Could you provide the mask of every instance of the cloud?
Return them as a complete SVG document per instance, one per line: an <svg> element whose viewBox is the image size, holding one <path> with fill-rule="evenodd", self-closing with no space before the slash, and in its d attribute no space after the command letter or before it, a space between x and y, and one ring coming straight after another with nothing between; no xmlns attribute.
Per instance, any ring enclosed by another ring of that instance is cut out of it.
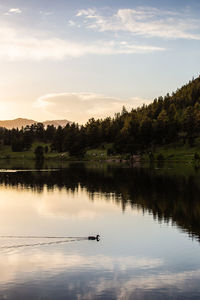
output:
<svg viewBox="0 0 200 300"><path fill-rule="evenodd" d="M164 48L145 45L140 45L128 43L123 44L123 43L116 41L107 41L103 40L84 43L76 42L55 37L45 32L36 32L19 28L10 27L4 24L0 24L0 59L19 60L42 60L46 59L61 60L67 57L78 57L91 54L98 55L130 54L139 53L147 53L157 51L163 51Z"/></svg>
<svg viewBox="0 0 200 300"><path fill-rule="evenodd" d="M163 38L172 39L189 39L200 40L200 33L199 35L200 24L199 20L193 18L189 16L185 13L179 13L171 11L166 11L151 7L139 7L135 9L120 9L115 13L111 15L106 16L101 14L96 10L91 9L85 10L80 10L76 16L84 19L83 25L88 28L102 32L109 31L120 31L129 32L133 34L138 36Z"/></svg>
<svg viewBox="0 0 200 300"><path fill-rule="evenodd" d="M18 8L13 8L9 9L9 10L6 14L6 15L15 14L21 14L22 12L22 10Z"/></svg>
<svg viewBox="0 0 200 300"><path fill-rule="evenodd" d="M55 13L52 11L40 11L40 13L39 11L40 15L49 16L53 15Z"/></svg>
<svg viewBox="0 0 200 300"><path fill-rule="evenodd" d="M76 26L76 22L72 21L74 20L69 20L68 22L69 26Z"/></svg>
<svg viewBox="0 0 200 300"><path fill-rule="evenodd" d="M102 118L108 116L114 116L114 113L120 112L124 104L128 110L135 108L144 104L148 104L152 101L135 97L127 99L122 99L103 95L94 93L55 93L53 94L48 94L41 97L36 101L34 105L39 108L44 110L45 114L47 112L51 114L55 118L63 118L80 123L84 123L90 118Z"/></svg>

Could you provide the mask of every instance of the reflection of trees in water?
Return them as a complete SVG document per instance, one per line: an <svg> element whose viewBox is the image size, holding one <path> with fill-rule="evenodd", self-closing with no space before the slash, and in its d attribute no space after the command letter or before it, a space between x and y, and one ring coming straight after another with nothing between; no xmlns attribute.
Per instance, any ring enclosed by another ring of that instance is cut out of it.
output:
<svg viewBox="0 0 200 300"><path fill-rule="evenodd" d="M183 230L187 231L190 235L194 236L200 240L200 185L198 179L198 175L188 175L190 176L168 174L148 169L136 168L123 168L107 166L100 168L87 168L84 164L76 165L71 164L69 167L58 171L36 172L0 173L0 183L11 186L29 188L38 192L42 192L45 186L50 190L56 187L60 189L64 188L71 192L76 192L79 187L83 188L87 190L91 199L93 199L95 193L103 194L107 200L113 199L117 203L121 203L123 211L127 205L135 206L136 205L152 214L155 219L167 222L171 221Z"/></svg>

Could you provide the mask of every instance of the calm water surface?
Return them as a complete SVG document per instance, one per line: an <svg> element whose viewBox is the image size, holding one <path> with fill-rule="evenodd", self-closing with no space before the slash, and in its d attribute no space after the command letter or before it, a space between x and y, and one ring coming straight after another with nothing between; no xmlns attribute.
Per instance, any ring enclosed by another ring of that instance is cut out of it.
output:
<svg viewBox="0 0 200 300"><path fill-rule="evenodd" d="M1 170L0 177L0 299L151 299L200 299L200 174L191 168L186 167L138 168L121 167L105 165L95 165L71 164L62 169L34 170ZM100 242L84 240L84 236L101 234ZM27 236L20 239L14 236Z"/></svg>

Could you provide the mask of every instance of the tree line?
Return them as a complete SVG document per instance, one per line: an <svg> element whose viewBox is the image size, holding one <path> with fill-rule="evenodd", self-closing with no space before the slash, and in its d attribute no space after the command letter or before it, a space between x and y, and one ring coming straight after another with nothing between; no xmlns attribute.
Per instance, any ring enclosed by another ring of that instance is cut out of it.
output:
<svg viewBox="0 0 200 300"><path fill-rule="evenodd" d="M158 97L150 104L134 109L128 112L124 106L119 114L117 112L113 118L109 117L102 119L96 119L92 118L84 125L80 125L76 123L68 124L64 127L59 126L57 128L52 125L45 126L41 123L34 124L20 129L12 129L0 128L0 139L2 144L11 146L13 151L22 151L29 150L33 142L37 141L51 144L47 151L66 152L74 156L83 156L87 149L98 148L105 144L111 144L107 154L121 154L125 153L132 154L143 152L147 150L153 149L157 146L171 143L180 140L184 145L187 141L192 148L196 138L200 136L200 77L192 80L187 84L170 95L168 94L164 97Z"/></svg>

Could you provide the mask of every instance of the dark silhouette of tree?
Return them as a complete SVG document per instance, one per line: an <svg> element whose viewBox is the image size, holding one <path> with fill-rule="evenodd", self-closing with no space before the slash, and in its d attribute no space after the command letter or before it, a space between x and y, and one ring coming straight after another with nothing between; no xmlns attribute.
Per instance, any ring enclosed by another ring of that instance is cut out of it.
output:
<svg viewBox="0 0 200 300"><path fill-rule="evenodd" d="M37 161L41 161L44 160L44 148L41 146L37 146L34 152L35 154L35 158Z"/></svg>
<svg viewBox="0 0 200 300"><path fill-rule="evenodd" d="M13 139L11 146L12 147L12 151L15 152L20 152L24 150L24 145L22 140L20 139Z"/></svg>
<svg viewBox="0 0 200 300"><path fill-rule="evenodd" d="M48 146L47 145L44 147L44 151L46 155L47 154L49 150Z"/></svg>

